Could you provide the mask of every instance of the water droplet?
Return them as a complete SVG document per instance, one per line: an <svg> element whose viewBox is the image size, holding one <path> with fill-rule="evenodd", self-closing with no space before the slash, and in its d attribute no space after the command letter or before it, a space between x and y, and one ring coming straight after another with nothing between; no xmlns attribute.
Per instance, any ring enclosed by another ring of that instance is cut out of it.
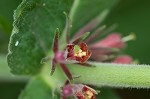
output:
<svg viewBox="0 0 150 99"><path fill-rule="evenodd" d="M15 46L18 46L19 42L20 41L16 41Z"/></svg>
<svg viewBox="0 0 150 99"><path fill-rule="evenodd" d="M43 7L44 6L47 4L43 3Z"/></svg>

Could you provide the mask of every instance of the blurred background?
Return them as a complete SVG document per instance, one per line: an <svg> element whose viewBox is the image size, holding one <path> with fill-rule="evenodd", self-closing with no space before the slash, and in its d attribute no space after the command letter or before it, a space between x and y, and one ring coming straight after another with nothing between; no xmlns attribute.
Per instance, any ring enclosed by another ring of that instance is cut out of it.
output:
<svg viewBox="0 0 150 99"><path fill-rule="evenodd" d="M105 20L103 24L110 26L113 24L117 24L119 26L116 28L116 32L120 32L124 36L130 34L128 33L134 32L136 35L137 39L128 43L128 48L124 52L130 55L136 60L138 60L140 64L150 64L150 53L149 55L150 47L150 8L149 3L150 5L150 0L120 0L119 4L116 6ZM22 0L0 0L0 99L17 99L17 97L21 91L22 91L26 84L26 80L22 80L21 78L17 78L10 74L8 66L7 67L6 57L8 50L7 51L8 46L9 38L11 34L13 19L13 15L14 11L19 4ZM111 98L107 96L115 93L116 97L112 99L150 99L150 90L148 89L116 89L112 88L111 90L114 90L114 92L110 91L110 88L104 88L101 91L102 94L99 94L99 97L101 97L101 99L109 99Z"/></svg>

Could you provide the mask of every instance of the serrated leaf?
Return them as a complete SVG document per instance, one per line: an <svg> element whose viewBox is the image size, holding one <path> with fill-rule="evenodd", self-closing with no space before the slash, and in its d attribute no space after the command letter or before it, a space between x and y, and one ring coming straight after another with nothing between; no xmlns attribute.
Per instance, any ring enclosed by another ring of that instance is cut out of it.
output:
<svg viewBox="0 0 150 99"><path fill-rule="evenodd" d="M93 1L87 0L75 0L74 6L73 7L71 11L70 18L71 16L72 26L73 28L71 30L71 36L72 36L82 27L87 23L93 19L93 18L97 16L102 12L107 9L111 8L112 7L117 3L118 3L118 0L91 0ZM102 16L105 17L106 17L106 15ZM104 19L103 17L102 20Z"/></svg>
<svg viewBox="0 0 150 99"><path fill-rule="evenodd" d="M65 26L65 16L63 15L63 11L64 11L68 12L72 3L72 0L23 0L15 12L14 17L13 29L12 34L9 45L9 53L7 58L9 67L11 68L11 72L15 74L35 74L40 71L40 70L42 66L40 63L41 60L49 50L51 50L52 43L55 30L58 27L61 31Z"/></svg>
<svg viewBox="0 0 150 99"><path fill-rule="evenodd" d="M60 98L57 94L57 98L55 95L54 97L52 86L49 86L44 80L41 76L36 76L38 77L33 78L28 84L25 89L25 91L24 89L19 97L19 99L60 99Z"/></svg>

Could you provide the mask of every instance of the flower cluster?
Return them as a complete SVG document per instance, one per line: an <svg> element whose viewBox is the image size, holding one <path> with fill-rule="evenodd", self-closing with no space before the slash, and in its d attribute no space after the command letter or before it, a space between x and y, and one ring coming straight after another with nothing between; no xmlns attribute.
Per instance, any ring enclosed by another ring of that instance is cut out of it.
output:
<svg viewBox="0 0 150 99"><path fill-rule="evenodd" d="M98 93L95 90L85 85L81 84L73 84L69 81L73 80L72 74L70 72L66 66L67 62L69 61L73 61L73 63L84 64L88 59L92 61L106 62L119 63L124 64L128 64L132 63L132 58L128 55L119 55L120 51L126 47L126 41L133 39L134 39L134 35L132 35L132 34L126 37L122 38L120 34L118 33L113 33L98 41L93 42L93 38L95 41L96 39L99 35L103 33L104 28L103 26L95 30L96 31L90 34L89 31L93 31L95 27L97 27L99 23L99 22L97 19L97 18L93 20L86 25L76 33L72 39L69 39L70 23L69 18L66 14L67 19L66 26L66 40L67 44L64 49L65 50L60 51L58 50L59 44L59 31L57 28L55 35L53 44L53 48L54 56L52 60L51 75L54 73L56 67L56 63L60 64L61 67L64 72L68 78L67 82L62 89L62 94L61 92L62 98L63 99L65 99L72 96L76 98L77 99L95 99L95 95Z"/></svg>

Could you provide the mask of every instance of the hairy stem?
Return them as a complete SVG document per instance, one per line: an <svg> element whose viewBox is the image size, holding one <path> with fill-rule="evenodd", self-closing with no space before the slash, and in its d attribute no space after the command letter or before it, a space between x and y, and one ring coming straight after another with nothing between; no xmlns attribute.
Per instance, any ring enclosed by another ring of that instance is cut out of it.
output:
<svg viewBox="0 0 150 99"><path fill-rule="evenodd" d="M51 87L52 86L54 90L60 91L61 87L63 87L67 78L61 69L59 65L56 66L56 69L53 75L51 77L50 72L51 68L50 70L50 65L49 64L45 64L43 70L41 71L41 75L44 79L47 84Z"/></svg>
<svg viewBox="0 0 150 99"><path fill-rule="evenodd" d="M105 63L93 63L91 64L95 67L85 67L76 65L72 65L68 66L68 67L73 75L77 75L82 76L73 80L77 83L83 83L92 85L97 86L102 86L119 87L123 87L128 88L126 87L137 88L150 88L150 66L146 65L123 65L119 64Z"/></svg>

